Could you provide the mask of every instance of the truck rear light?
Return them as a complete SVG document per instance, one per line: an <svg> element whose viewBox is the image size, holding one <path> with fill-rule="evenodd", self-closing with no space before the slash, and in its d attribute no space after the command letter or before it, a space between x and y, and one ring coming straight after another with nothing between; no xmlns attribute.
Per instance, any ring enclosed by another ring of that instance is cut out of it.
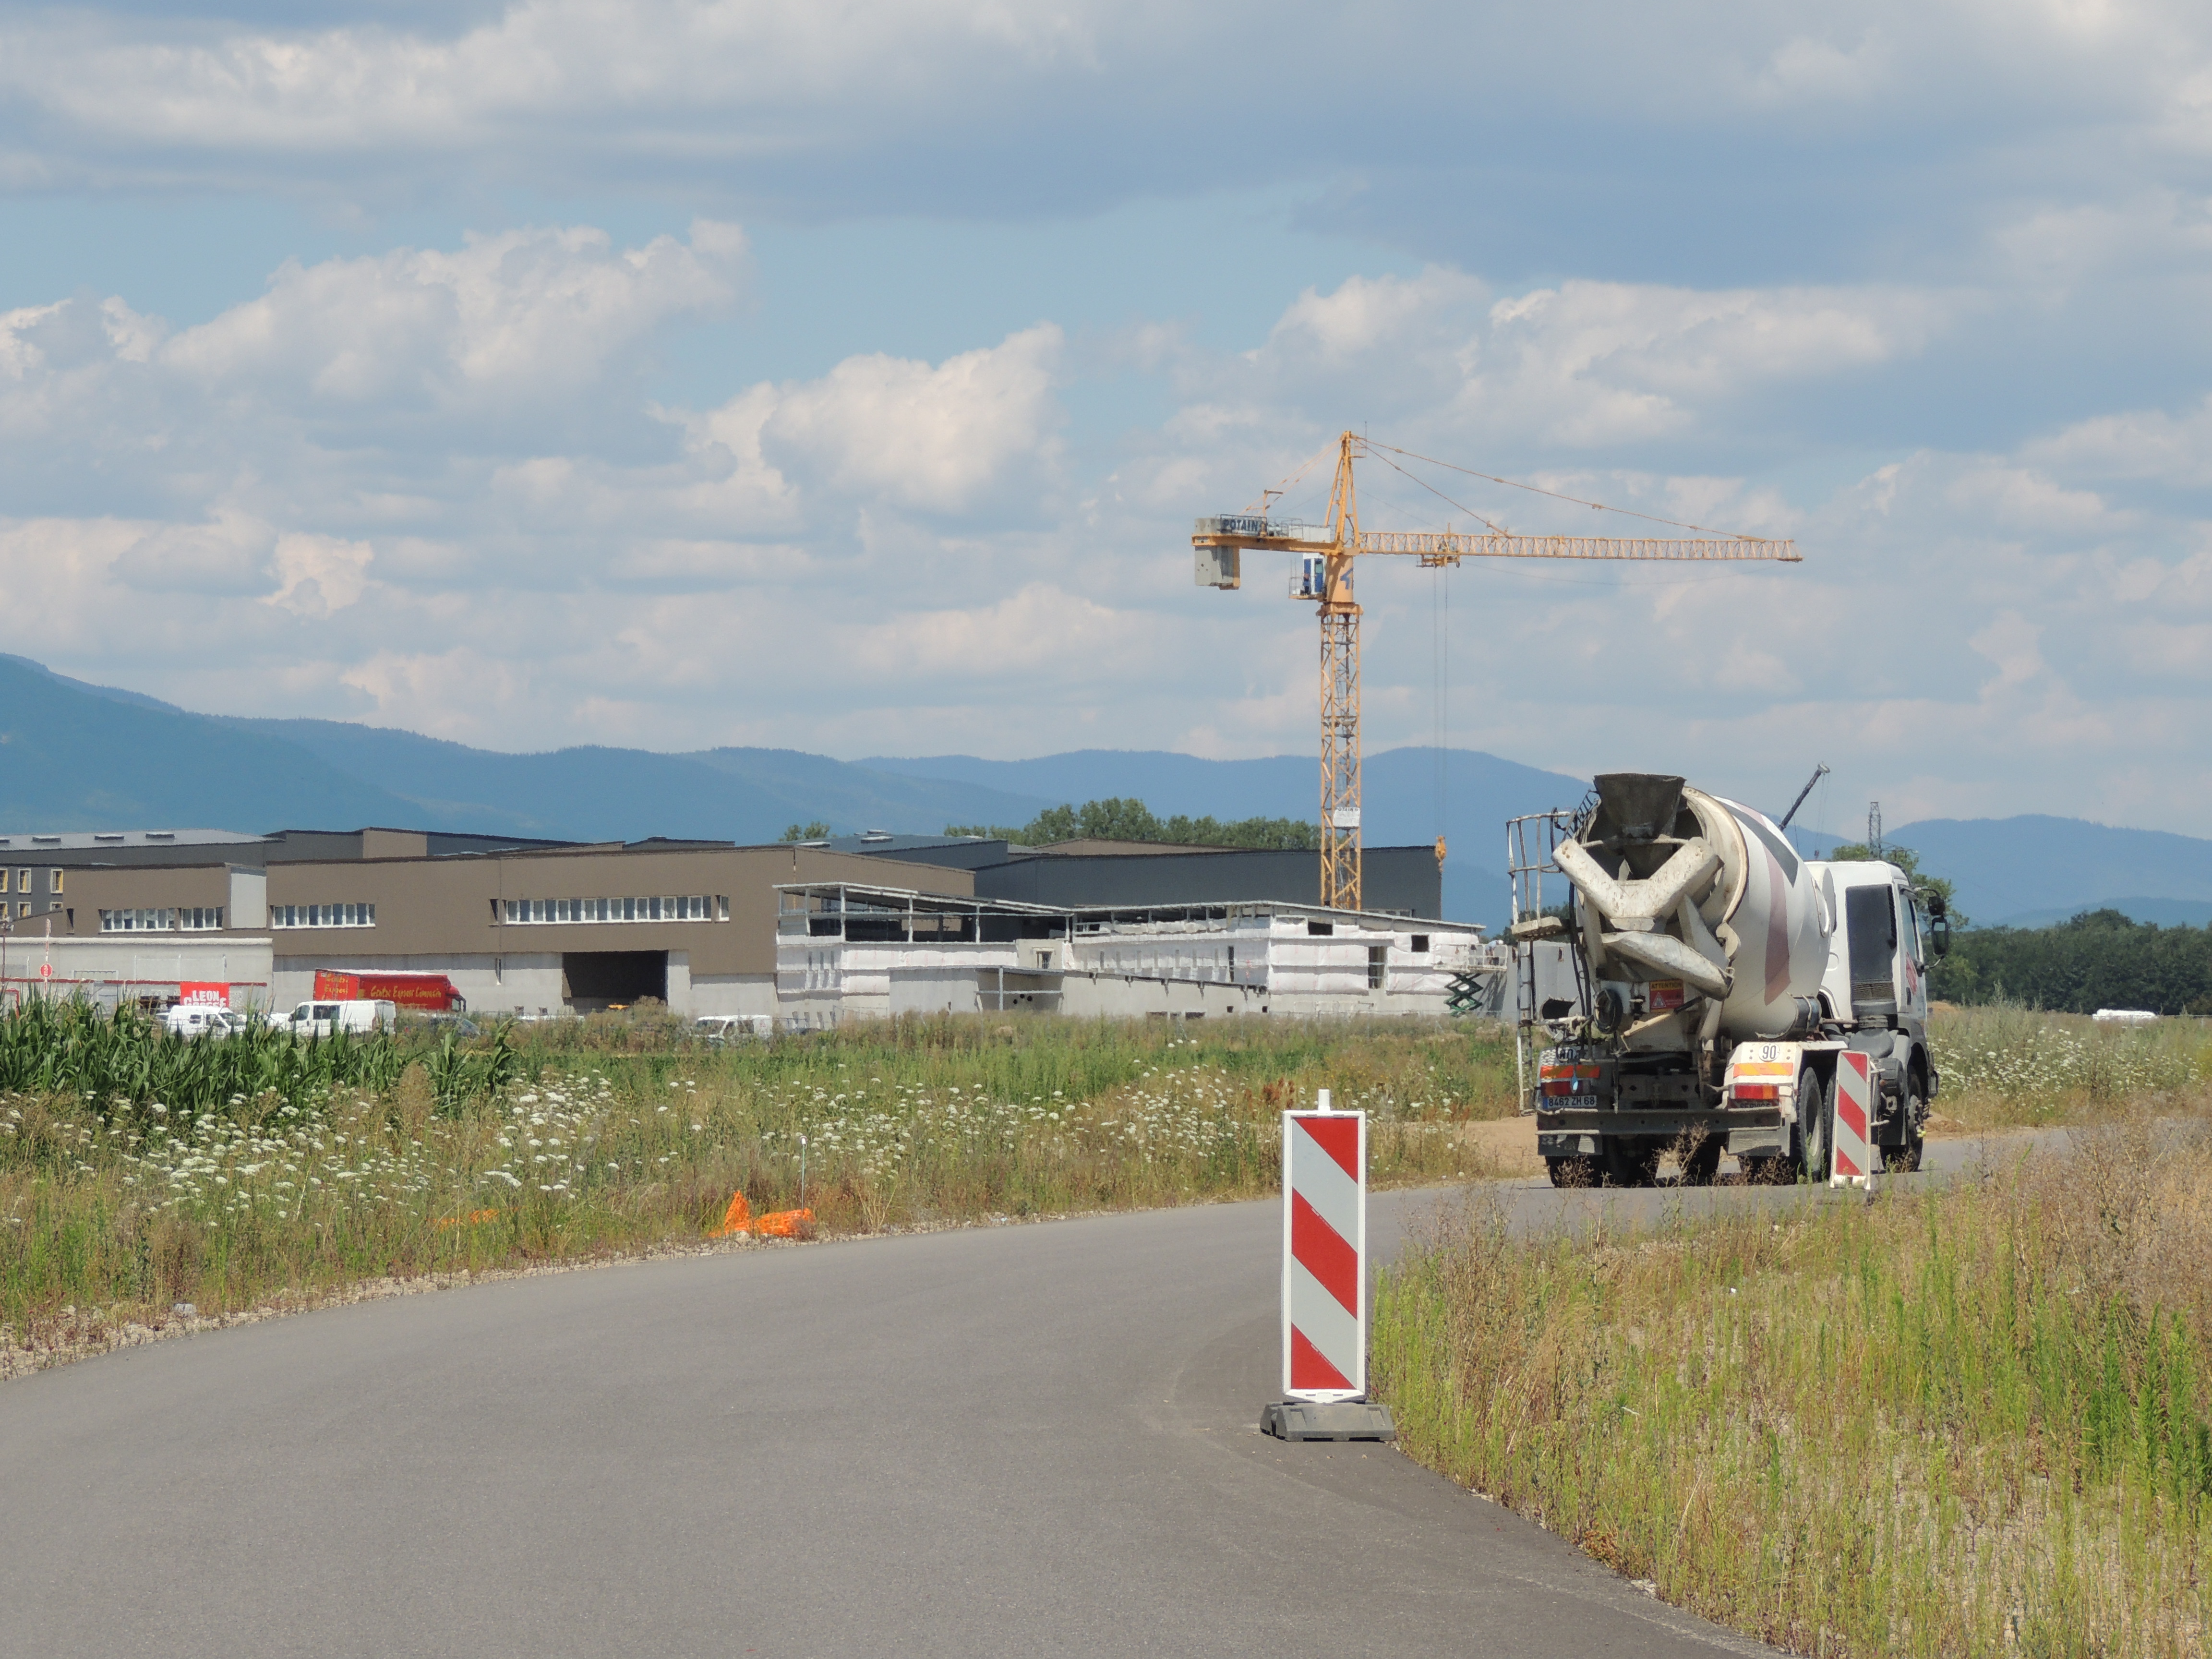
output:
<svg viewBox="0 0 2212 1659"><path fill-rule="evenodd" d="M1781 1092L1779 1085L1771 1084L1748 1084L1740 1083L1734 1085L1731 1091L1732 1097L1738 1101L1776 1102L1779 1100Z"/></svg>

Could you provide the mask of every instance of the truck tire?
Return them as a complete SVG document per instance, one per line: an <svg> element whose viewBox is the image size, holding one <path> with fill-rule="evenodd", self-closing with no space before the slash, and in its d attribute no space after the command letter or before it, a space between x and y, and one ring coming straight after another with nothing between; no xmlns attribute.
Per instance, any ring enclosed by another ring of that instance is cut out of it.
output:
<svg viewBox="0 0 2212 1659"><path fill-rule="evenodd" d="M1597 1159L1585 1155L1572 1155L1546 1159L1550 1182L1556 1188L1591 1188L1600 1185L1601 1173Z"/></svg>
<svg viewBox="0 0 2212 1659"><path fill-rule="evenodd" d="M1819 1073L1809 1068L1801 1074L1797 1092L1797 1123L1792 1157L1793 1174L1802 1179L1825 1185L1829 1176L1829 1138L1832 1124L1832 1089Z"/></svg>
<svg viewBox="0 0 2212 1659"><path fill-rule="evenodd" d="M1884 1169L1890 1173L1910 1173L1920 1170L1924 1150L1924 1121L1926 1109L1922 1084L1917 1074L1908 1074L1907 1092L1900 1108L1905 1138L1900 1144L1882 1148Z"/></svg>

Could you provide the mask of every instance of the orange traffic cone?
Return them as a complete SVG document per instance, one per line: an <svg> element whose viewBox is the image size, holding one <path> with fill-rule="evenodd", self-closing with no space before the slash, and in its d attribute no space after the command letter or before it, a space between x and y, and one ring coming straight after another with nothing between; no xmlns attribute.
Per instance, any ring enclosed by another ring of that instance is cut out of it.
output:
<svg viewBox="0 0 2212 1659"><path fill-rule="evenodd" d="M728 1206L721 1226L708 1235L713 1237L724 1237L744 1235L750 1230L751 1221L749 1204L741 1189L734 1194Z"/></svg>

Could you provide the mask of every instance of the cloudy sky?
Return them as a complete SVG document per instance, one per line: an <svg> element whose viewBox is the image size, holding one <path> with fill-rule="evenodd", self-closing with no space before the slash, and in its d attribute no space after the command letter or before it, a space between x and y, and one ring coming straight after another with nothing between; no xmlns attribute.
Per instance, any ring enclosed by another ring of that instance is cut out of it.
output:
<svg viewBox="0 0 2212 1659"><path fill-rule="evenodd" d="M1243 507L1349 427L1423 455L1698 525L1797 538L1802 565L1733 570L1497 562L1445 576L1387 564L1362 575L1370 750L1436 738L1565 770L1665 767L1764 802L1826 760L1836 828L1881 797L1889 819L2046 811L2205 834L2212 792L2212 9L2094 0L1304 4L744 0L739 3L235 0L219 12L146 3L0 7L0 556L10 651L205 710L396 725L489 746L769 744L852 756L1160 746L1221 757L1307 751L1315 742L1314 619L1258 558L1235 594L1191 586L1191 517ZM1644 526L1430 468L1417 484L1370 462L1362 481L1369 526L1635 532ZM1319 511L1325 468L1284 504Z"/></svg>

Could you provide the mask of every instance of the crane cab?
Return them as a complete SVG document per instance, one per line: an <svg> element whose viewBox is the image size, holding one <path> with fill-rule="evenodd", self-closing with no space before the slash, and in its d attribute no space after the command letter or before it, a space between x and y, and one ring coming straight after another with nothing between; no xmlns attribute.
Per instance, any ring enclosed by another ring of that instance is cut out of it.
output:
<svg viewBox="0 0 2212 1659"><path fill-rule="evenodd" d="M1290 593L1292 598L1322 601L1328 597L1328 558L1327 555L1316 553L1301 555L1298 569L1291 584ZM1353 577L1348 568L1344 578L1344 585L1348 595Z"/></svg>

